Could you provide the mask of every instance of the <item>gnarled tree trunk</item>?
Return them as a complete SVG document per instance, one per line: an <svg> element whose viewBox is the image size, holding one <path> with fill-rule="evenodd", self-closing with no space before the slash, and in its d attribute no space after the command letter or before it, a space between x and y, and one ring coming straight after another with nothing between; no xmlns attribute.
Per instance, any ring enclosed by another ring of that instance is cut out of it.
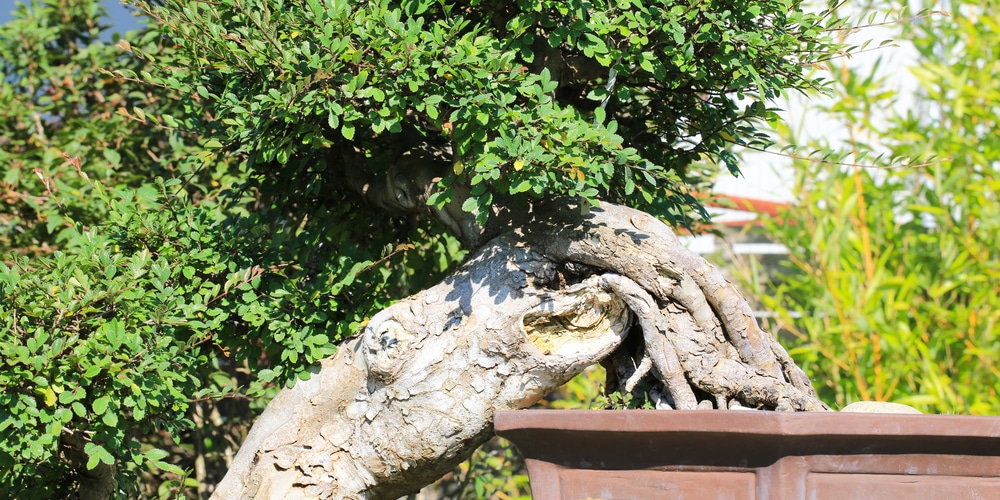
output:
<svg viewBox="0 0 1000 500"><path fill-rule="evenodd" d="M453 468L491 436L494 411L528 407L590 365L603 361L609 368L609 387L635 392L644 378L655 386L651 392L658 408L730 408L735 406L779 410L826 410L805 376L773 338L758 327L744 298L715 268L682 246L667 226L643 212L608 204L582 215L580 208L555 200L532 208L530 217L483 245L465 264L438 285L399 302L375 315L361 335L342 346L337 355L324 361L314 377L278 394L255 424L213 498L394 498L417 490Z"/></svg>

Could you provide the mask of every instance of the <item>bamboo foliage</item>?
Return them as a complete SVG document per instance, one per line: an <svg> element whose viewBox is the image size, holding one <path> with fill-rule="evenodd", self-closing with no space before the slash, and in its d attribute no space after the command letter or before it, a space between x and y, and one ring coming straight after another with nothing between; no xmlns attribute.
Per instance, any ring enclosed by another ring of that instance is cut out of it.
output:
<svg viewBox="0 0 1000 500"><path fill-rule="evenodd" d="M824 400L842 406L857 400L895 401L912 405L928 413L1000 414L1000 369L1000 252L997 247L1000 224L1000 133L997 128L1000 87L992 77L1000 70L997 49L1000 45L1000 3L987 0L958 5L947 15L896 24L900 38L912 42L919 58L908 70L919 86L912 100L893 89L876 67L865 73L836 62L828 67L834 79L835 96L830 104L817 109L848 132L849 140L840 146L820 141L810 145L839 162L795 161L795 206L765 224L769 235L790 248L790 266L776 277L765 278L756 266L745 267L743 276L775 318L777 328L794 339L793 355L806 369Z"/></svg>

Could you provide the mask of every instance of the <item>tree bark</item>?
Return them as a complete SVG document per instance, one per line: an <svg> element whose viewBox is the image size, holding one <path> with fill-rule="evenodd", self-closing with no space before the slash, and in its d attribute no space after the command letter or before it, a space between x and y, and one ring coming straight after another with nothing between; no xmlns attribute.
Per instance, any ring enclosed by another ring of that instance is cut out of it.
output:
<svg viewBox="0 0 1000 500"><path fill-rule="evenodd" d="M84 434L78 431L65 429L60 438L60 451L63 458L76 472L77 489L75 498L79 500L106 500L114 498L117 486L115 465L110 465L101 461L92 469L86 468L89 458L85 450L88 440Z"/></svg>
<svg viewBox="0 0 1000 500"><path fill-rule="evenodd" d="M587 214L561 199L532 207L528 219L491 240L441 283L376 313L360 336L346 343L307 380L280 392L258 419L213 498L395 498L416 491L453 468L491 436L494 411L528 407L590 365L601 362L608 364L612 387L636 393L646 380L655 386L645 394L660 408L720 408L743 407L778 410L826 410L805 376L775 339L758 327L743 296L711 265L682 246L666 225L642 212L606 203Z"/></svg>

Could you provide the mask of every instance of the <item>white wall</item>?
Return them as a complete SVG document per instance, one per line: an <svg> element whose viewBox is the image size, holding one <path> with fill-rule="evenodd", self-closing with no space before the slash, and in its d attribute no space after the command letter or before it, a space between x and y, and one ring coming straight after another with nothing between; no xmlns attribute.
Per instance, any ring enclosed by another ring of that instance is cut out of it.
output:
<svg viewBox="0 0 1000 500"><path fill-rule="evenodd" d="M894 30L890 27L875 27L864 29L849 36L849 43L859 44L868 39L872 40L866 52L855 55L846 60L852 68L856 68L863 74L870 72L878 59L882 59L879 75L887 77L886 85L899 91L896 109L905 109L914 103L912 96L918 86L907 68L916 63L917 54L913 46L905 40L894 39L895 46L878 47L881 41L893 38ZM742 176L737 179L723 169L717 180L715 191L720 194L774 201L788 202L793 200L791 189L792 175L789 168L791 160L780 155L745 151L742 155ZM846 141L849 136L841 125L832 121L816 110L815 106L831 100L820 96L805 97L797 93L778 102L776 106L784 110L783 114L793 130L799 134L796 143L805 145L810 139L827 138L834 143Z"/></svg>

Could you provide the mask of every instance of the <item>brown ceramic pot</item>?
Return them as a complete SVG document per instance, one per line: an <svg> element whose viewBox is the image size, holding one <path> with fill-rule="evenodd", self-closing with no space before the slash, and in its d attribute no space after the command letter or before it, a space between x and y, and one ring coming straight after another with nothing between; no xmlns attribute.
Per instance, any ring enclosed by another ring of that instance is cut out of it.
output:
<svg viewBox="0 0 1000 500"><path fill-rule="evenodd" d="M527 410L497 412L494 421L497 434L515 443L526 459L534 500L569 499L860 499L1000 499L1000 417L838 413L782 413L755 411L585 411Z"/></svg>

